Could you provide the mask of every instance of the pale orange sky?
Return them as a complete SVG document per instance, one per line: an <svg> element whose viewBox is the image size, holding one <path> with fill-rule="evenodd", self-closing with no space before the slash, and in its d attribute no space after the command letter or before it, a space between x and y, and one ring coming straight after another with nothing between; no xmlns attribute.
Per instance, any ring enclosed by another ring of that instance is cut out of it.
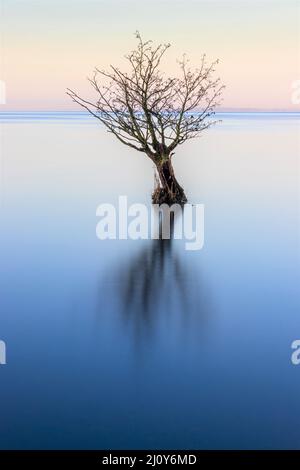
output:
<svg viewBox="0 0 300 470"><path fill-rule="evenodd" d="M126 0L1 0L1 66L0 79L6 82L6 104L0 105L0 110L64 110L79 109L65 94L67 86L89 97L91 90L86 78L96 66L107 68L111 62L121 67L124 62L123 56L135 46L134 32L137 28L146 39L150 38L157 42L171 42L172 46L161 68L167 73L174 74L177 66L176 58L187 52L192 65L198 66L200 55L205 52L210 60L220 58L218 73L226 87L222 108L300 111L300 106L291 102L292 82L300 79L299 1L291 0Z"/></svg>

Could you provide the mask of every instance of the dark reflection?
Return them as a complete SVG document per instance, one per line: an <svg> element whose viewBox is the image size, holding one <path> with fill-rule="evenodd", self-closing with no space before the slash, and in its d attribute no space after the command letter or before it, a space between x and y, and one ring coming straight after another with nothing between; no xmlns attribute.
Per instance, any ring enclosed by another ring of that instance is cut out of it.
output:
<svg viewBox="0 0 300 470"><path fill-rule="evenodd" d="M126 277L120 280L120 298L126 318L131 319L139 329L145 324L151 326L158 312L162 310L166 312L179 307L178 302L181 304L181 308L188 312L190 307L189 302L187 279L187 274L182 261L174 249L173 230L171 230L171 239L161 239L161 233L159 239L150 241L150 245L141 250L124 268L126 272Z"/></svg>
<svg viewBox="0 0 300 470"><path fill-rule="evenodd" d="M173 328L182 329L192 325L199 326L199 320L204 325L210 309L208 293L199 274L200 252L187 252L184 248L184 242L174 240L174 226L175 222L174 215L171 219L170 239L163 239L161 235L163 221L159 220L159 238L147 241L147 246L143 247L139 252L122 264L117 266L112 274L114 289L113 296L124 321L139 339L152 333L160 326Z"/></svg>

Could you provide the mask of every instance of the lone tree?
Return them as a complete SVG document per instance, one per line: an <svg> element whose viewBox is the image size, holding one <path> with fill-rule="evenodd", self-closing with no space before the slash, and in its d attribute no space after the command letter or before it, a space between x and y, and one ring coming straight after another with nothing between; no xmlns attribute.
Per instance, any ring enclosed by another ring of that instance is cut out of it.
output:
<svg viewBox="0 0 300 470"><path fill-rule="evenodd" d="M172 164L172 157L177 146L188 140L199 136L201 132L217 122L210 117L214 115L214 109L220 102L220 98L223 87L219 78L213 78L217 61L207 65L205 53L201 58L199 68L192 71L188 66L188 61L184 56L182 60L178 61L181 71L181 78L165 78L159 68L162 57L171 44L160 44L154 48L151 41L143 41L138 31L136 37L138 41L137 49L125 56L129 62L130 72L123 72L118 68L111 65L109 72L95 68L94 76L89 80L97 93L97 99L94 103L82 98L69 88L66 92L72 99L99 120L122 143L138 151L143 152L153 161L156 171L156 182L157 186L153 192L152 199L154 203L185 203L187 199L183 189L177 181ZM106 79L103 84L99 84L99 76Z"/></svg>

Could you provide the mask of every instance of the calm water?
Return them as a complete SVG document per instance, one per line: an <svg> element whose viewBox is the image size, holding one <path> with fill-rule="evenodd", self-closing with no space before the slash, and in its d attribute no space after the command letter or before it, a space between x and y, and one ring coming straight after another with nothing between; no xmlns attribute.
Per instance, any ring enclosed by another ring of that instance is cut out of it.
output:
<svg viewBox="0 0 300 470"><path fill-rule="evenodd" d="M279 114L247 115L224 115L222 124L179 149L174 160L177 175L192 202L205 203L205 245L200 252L187 252L181 241L100 241L95 234L97 206L103 202L116 202L119 195L128 195L129 202L149 203L153 182L153 170L150 162L141 154L119 144L90 118L80 114L38 114L8 115L1 114L2 211L1 312L0 337L7 345L7 366L0 366L0 448L83 448L170 448L226 449L235 448L300 448L300 368L291 364L291 341L300 338L299 303L299 116Z"/></svg>

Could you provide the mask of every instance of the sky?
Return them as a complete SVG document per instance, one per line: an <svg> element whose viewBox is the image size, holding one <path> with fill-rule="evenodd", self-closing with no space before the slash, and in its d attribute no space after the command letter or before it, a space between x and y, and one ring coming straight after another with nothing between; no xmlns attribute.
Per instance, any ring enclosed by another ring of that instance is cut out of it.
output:
<svg viewBox="0 0 300 470"><path fill-rule="evenodd" d="M222 110L273 110L300 111L300 105L292 102L292 86L300 77L300 0L90 0L0 0L0 49L1 53L0 70L0 80L6 84L6 103L0 105L0 111L17 110L74 110L79 109L65 93L66 88L71 88L87 98L93 97L87 77L92 75L95 66L108 69L110 63L127 69L124 55L136 46L134 31L139 30L144 39L152 39L154 43L170 42L172 46L162 64L162 70L168 75L176 75L178 68L176 59L187 53L191 66L197 66L203 52L211 61L219 57L218 75L226 86Z"/></svg>

